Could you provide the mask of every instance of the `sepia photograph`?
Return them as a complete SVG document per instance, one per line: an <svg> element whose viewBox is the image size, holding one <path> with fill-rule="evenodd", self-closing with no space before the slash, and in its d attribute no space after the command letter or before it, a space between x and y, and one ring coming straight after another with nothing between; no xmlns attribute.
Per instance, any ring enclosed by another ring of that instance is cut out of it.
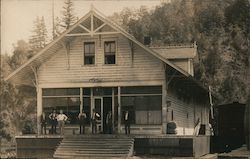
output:
<svg viewBox="0 0 250 159"><path fill-rule="evenodd" d="M0 158L47 159L184 159L250 159L250 0L0 0L1 15L0 24L1 31L0 38Z"/></svg>

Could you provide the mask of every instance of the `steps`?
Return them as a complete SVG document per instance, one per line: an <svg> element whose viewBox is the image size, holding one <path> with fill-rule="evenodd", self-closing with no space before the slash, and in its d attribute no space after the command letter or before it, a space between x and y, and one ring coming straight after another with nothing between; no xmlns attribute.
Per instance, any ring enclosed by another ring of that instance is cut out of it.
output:
<svg viewBox="0 0 250 159"><path fill-rule="evenodd" d="M133 152L134 143L134 139L130 137L123 135L110 135L99 134L95 135L77 135L65 136L64 138L56 150L53 157L56 158L99 158L97 159L106 158L126 158L132 156Z"/></svg>

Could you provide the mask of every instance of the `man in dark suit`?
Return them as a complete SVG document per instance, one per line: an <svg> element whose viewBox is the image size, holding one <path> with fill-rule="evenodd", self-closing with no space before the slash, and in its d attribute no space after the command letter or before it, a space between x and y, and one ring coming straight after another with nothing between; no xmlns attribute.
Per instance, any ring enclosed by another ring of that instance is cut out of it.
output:
<svg viewBox="0 0 250 159"><path fill-rule="evenodd" d="M56 134L57 119L57 115L56 110L52 110L54 111L49 115L49 119L51 120L51 134Z"/></svg>
<svg viewBox="0 0 250 159"><path fill-rule="evenodd" d="M46 136L46 131L47 119L45 114L43 111L41 118L41 134L45 134Z"/></svg>
<svg viewBox="0 0 250 159"><path fill-rule="evenodd" d="M130 116L128 111L126 111L124 116L125 130L125 134L130 134Z"/></svg>
<svg viewBox="0 0 250 159"><path fill-rule="evenodd" d="M82 110L82 112L80 112L78 116L80 129L80 134L85 134L85 121L87 117L85 112Z"/></svg>

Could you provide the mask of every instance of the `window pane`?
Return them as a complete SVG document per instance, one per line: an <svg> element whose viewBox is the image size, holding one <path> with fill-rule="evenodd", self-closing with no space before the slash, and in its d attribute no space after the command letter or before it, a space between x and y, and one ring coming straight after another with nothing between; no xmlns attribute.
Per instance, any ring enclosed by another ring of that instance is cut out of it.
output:
<svg viewBox="0 0 250 159"><path fill-rule="evenodd" d="M78 88L50 88L46 89L43 89L42 93L44 97L45 96L58 96L73 95L80 95L80 89Z"/></svg>
<svg viewBox="0 0 250 159"><path fill-rule="evenodd" d="M162 108L162 96L151 96L147 97L148 99L148 109L151 110L161 110Z"/></svg>
<svg viewBox="0 0 250 159"><path fill-rule="evenodd" d="M85 44L84 47L84 51L85 55L89 53L90 52L89 45Z"/></svg>
<svg viewBox="0 0 250 159"><path fill-rule="evenodd" d="M115 64L115 55L106 55L105 58L105 64Z"/></svg>
<svg viewBox="0 0 250 159"><path fill-rule="evenodd" d="M112 87L104 87L103 90L103 95L112 95Z"/></svg>
<svg viewBox="0 0 250 159"><path fill-rule="evenodd" d="M90 95L91 94L90 89L91 88L83 88L83 95Z"/></svg>
<svg viewBox="0 0 250 159"><path fill-rule="evenodd" d="M113 43L109 43L111 44L110 48L110 52L116 53L114 52L116 52L116 48L115 45L116 47L115 42L111 42Z"/></svg>
<svg viewBox="0 0 250 159"><path fill-rule="evenodd" d="M132 125L133 124L135 123L135 97L121 97L121 108L122 120L121 120L123 124L124 122L124 117L125 111L127 111L128 109L130 116Z"/></svg>
<svg viewBox="0 0 250 159"><path fill-rule="evenodd" d="M46 115L52 112L53 108L54 109L59 113L59 110L63 110L64 113L68 116L68 120L67 123L72 124L77 124L77 117L79 113L80 103L80 99L75 97L58 97L56 98L43 98L43 106L44 110L46 113Z"/></svg>
<svg viewBox="0 0 250 159"><path fill-rule="evenodd" d="M105 42L104 45L104 50L105 54L106 52L110 52L110 44L107 42Z"/></svg>
<svg viewBox="0 0 250 159"><path fill-rule="evenodd" d="M90 111L91 107L90 105L91 101L90 103L90 97L84 97L83 100L83 109L87 116L86 122L88 123L86 124L90 124L91 110Z"/></svg>
<svg viewBox="0 0 250 159"><path fill-rule="evenodd" d="M121 99L122 109L122 113L124 113L127 109L132 114L131 118L132 116L133 123L138 124L161 124L162 100L161 95L157 96L133 96L135 97L129 96L122 96Z"/></svg>
<svg viewBox="0 0 250 159"><path fill-rule="evenodd" d="M84 64L94 64L95 62L95 43L93 42L85 42L84 45Z"/></svg>
<svg viewBox="0 0 250 159"><path fill-rule="evenodd" d="M84 64L94 64L95 62L94 56L85 56L84 60Z"/></svg>
<svg viewBox="0 0 250 159"><path fill-rule="evenodd" d="M159 94L163 93L161 91L161 86L138 86L134 87L122 87L121 90L121 94Z"/></svg>
<svg viewBox="0 0 250 159"><path fill-rule="evenodd" d="M68 100L68 106L80 106L80 98L75 98L69 97Z"/></svg>
<svg viewBox="0 0 250 159"><path fill-rule="evenodd" d="M115 58L116 48L115 41L107 41L109 42L105 42L104 45L104 51L105 57L104 61L105 59L105 64L114 64L116 63Z"/></svg>

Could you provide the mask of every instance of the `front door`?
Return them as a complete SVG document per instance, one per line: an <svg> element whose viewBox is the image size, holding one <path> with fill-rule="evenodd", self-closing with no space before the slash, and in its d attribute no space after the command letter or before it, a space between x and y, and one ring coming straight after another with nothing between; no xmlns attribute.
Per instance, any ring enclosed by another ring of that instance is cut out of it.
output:
<svg viewBox="0 0 250 159"><path fill-rule="evenodd" d="M102 132L103 132L103 118L104 120L103 115L103 98L101 97L94 97L94 106L95 110L100 116L97 121L97 131Z"/></svg>

